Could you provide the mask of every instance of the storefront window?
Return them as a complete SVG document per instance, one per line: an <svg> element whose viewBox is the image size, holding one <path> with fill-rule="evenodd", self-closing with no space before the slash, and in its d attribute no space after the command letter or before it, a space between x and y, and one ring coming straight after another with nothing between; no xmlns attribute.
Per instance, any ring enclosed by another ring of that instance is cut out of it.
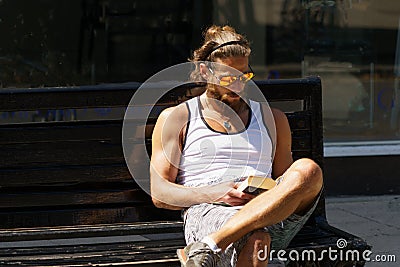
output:
<svg viewBox="0 0 400 267"><path fill-rule="evenodd" d="M323 87L324 138L326 143L390 141L399 141L399 97L396 98L400 91L398 80L400 73L398 68L400 53L399 21L400 17L400 2L393 0L356 0L336 1L322 0L318 1L306 0L275 0L221 1L214 8L214 21L221 24L229 22L247 35L253 41L254 53L252 61L263 78L289 78L312 75L321 75ZM231 5L234 1L238 5Z"/></svg>
<svg viewBox="0 0 400 267"><path fill-rule="evenodd" d="M400 139L400 32L400 1L392 0L221 0L210 1L179 0L167 1L160 0L148 1L126 0L45 0L41 1L17 0L0 0L0 31L2 35L0 42L0 89L12 87L22 88L52 86L64 86L119 82L142 82L163 68L186 61L192 51L200 44L201 32L212 23L232 25L252 41L253 52L251 61L259 79L295 78L310 75L321 75L323 86L324 143L378 142L397 143Z"/></svg>

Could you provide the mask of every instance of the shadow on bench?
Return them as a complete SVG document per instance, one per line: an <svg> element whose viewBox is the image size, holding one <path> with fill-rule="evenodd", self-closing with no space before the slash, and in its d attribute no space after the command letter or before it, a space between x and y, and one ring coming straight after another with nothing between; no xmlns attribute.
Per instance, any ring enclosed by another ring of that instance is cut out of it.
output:
<svg viewBox="0 0 400 267"><path fill-rule="evenodd" d="M44 265L105 266L110 265L179 266L175 253L176 249L185 245L179 212L158 209L153 206L150 198L132 179L125 162L121 140L124 114L129 101L141 84L135 83L127 83L63 88L9 89L0 90L1 133L0 142L2 163L0 175L0 265ZM285 111L291 126L293 141L292 149L294 158L310 157L323 167L323 159L321 95L321 81L316 77L302 79L258 81L257 84L271 105ZM288 266L309 266L313 263L318 266L363 266L361 252L370 247L361 239L330 226L326 220L323 196L311 218L291 243L287 251L294 249L299 253L312 249L317 258L328 248L337 249L336 242L342 238L348 242L344 249L358 251L360 258L330 260L325 253L322 260L289 261ZM194 84L176 88L163 97L151 111L149 118L133 120L129 125L137 130L131 141L133 152L137 144L138 149L129 160L136 171L144 179L148 179L148 167L143 159L147 157L144 146L150 151L152 129L159 113L165 108L179 103L197 94ZM148 108L151 103L143 103L143 107ZM58 116L48 116L49 112Z"/></svg>

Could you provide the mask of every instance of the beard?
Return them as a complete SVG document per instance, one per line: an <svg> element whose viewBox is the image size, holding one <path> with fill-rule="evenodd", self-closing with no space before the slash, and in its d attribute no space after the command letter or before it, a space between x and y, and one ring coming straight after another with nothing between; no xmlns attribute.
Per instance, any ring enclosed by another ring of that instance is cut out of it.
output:
<svg viewBox="0 0 400 267"><path fill-rule="evenodd" d="M228 91L227 93L221 94L215 87L211 86L210 85L207 89L207 95L215 99L220 101L228 106L232 109L236 111L240 109L243 105L247 105L244 99L245 95L244 93L239 95L240 94L237 94L232 91ZM236 97L239 96L239 98L234 98L236 99L232 100L233 97Z"/></svg>

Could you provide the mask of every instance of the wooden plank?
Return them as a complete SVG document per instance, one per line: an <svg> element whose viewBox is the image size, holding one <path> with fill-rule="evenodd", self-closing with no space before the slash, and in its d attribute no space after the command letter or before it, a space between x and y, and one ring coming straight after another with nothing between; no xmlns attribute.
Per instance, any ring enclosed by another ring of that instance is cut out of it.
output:
<svg viewBox="0 0 400 267"><path fill-rule="evenodd" d="M293 85L290 80L286 80L288 83L283 83L284 80L279 81L275 80L269 80L267 81L257 81L256 83L267 101L278 101L303 100L311 94L312 88L307 84L297 83L297 85L294 81ZM255 100L258 100L258 97L251 92L249 92L249 97Z"/></svg>
<svg viewBox="0 0 400 267"><path fill-rule="evenodd" d="M136 187L132 177L125 163L109 165L71 166L43 167L0 169L0 181L1 187L0 192L10 187L35 187L44 186L51 187L68 186L89 183L99 183L132 182L132 188Z"/></svg>
<svg viewBox="0 0 400 267"><path fill-rule="evenodd" d="M31 123L8 125L0 125L0 131L2 132L2 136L0 140L0 144L15 144L28 143L47 142L70 141L79 141L83 140L92 141L107 141L115 143L121 143L122 121L113 120L115 121L110 121L68 122ZM139 127L143 125L142 123L133 126Z"/></svg>
<svg viewBox="0 0 400 267"><path fill-rule="evenodd" d="M16 124L8 125L0 125L0 131L4 134L0 140L0 144L15 144L38 143L48 142L71 141L106 141L112 143L122 143L122 121L115 120L106 122L102 121L57 122L37 123ZM135 134L128 139L131 141L139 142L146 138L151 138L152 131L154 127L155 119L149 119L147 126L145 120L135 120L125 124L125 127L130 127L129 133L130 131Z"/></svg>
<svg viewBox="0 0 400 267"><path fill-rule="evenodd" d="M129 84L120 84L116 85L108 85L55 88L31 88L25 89L21 88L15 89L6 89L0 91L0 111L42 110L65 109L95 108L104 107L127 107L131 98L137 90L139 84L130 86ZM187 85L184 87L176 88L161 98L158 103L176 104L186 93L187 89L195 85ZM153 105L149 99L159 99L160 91L170 87L167 85L157 84L153 87L146 87L145 89L148 96L136 104L141 105Z"/></svg>
<svg viewBox="0 0 400 267"><path fill-rule="evenodd" d="M60 89L54 88L44 88L42 89L25 89L7 90L9 93L5 91L0 95L1 111L33 110L50 109L64 109L83 108L119 106L126 107L134 92L134 90L104 91L96 90L96 88L84 90L75 90L71 88Z"/></svg>
<svg viewBox="0 0 400 267"><path fill-rule="evenodd" d="M81 108L120 106L121 107L127 107L129 101L141 84L135 83L127 83L125 84L117 84L85 86L57 88L49 88L25 89L21 88L15 89L3 89L0 93L0 111L32 110L47 109L58 109ZM268 100L300 100L312 94L313 88L320 87L320 79L315 77L310 78L298 79L256 81L257 85L266 96ZM179 88L176 88L162 99L163 102L175 102L188 94L188 90L196 87L198 84L187 84ZM160 84L156 84L151 88L146 88L148 95L158 95L161 88L169 88ZM145 102L140 104L146 104Z"/></svg>
<svg viewBox="0 0 400 267"><path fill-rule="evenodd" d="M105 141L66 141L64 142L50 142L44 143L22 144L2 145L0 152L0 158L7 159L2 165L2 168L8 168L45 166L70 165L93 165L123 163L124 161L122 149L121 145Z"/></svg>
<svg viewBox="0 0 400 267"><path fill-rule="evenodd" d="M65 246L74 246L106 244L115 243L115 244L122 243L135 243L137 244L141 242L157 241L159 242L175 240L177 241L181 240L182 241L184 240L184 236L182 230L178 233L171 233L167 232L163 233L155 233L143 234L131 235L105 236L87 237L65 238L55 238L43 240L17 241L2 241L0 244L0 249L9 249L32 248L39 247L44 248L49 247L49 248Z"/></svg>
<svg viewBox="0 0 400 267"><path fill-rule="evenodd" d="M293 160L297 160L303 158L312 158L312 151L297 151L293 150L292 153Z"/></svg>
<svg viewBox="0 0 400 267"><path fill-rule="evenodd" d="M292 150L295 151L310 151L311 153L311 136L309 135L310 134L306 132L301 135L293 136L292 139Z"/></svg>
<svg viewBox="0 0 400 267"><path fill-rule="evenodd" d="M177 242L174 240L171 245L167 242L151 242L154 244L142 243L138 245L132 244L120 244L98 245L91 248L91 246L61 247L48 251L42 248L38 249L23 250L23 249L5 251L5 253L11 253L19 255L12 257L8 256L0 257L0 262L11 262L17 259L19 264L34 265L45 265L49 263L54 266L72 265L77 266L81 265L92 266L94 262L96 266L110 266L112 263L143 266L143 264L162 263L166 266L177 266L164 264L177 263L176 249L184 246L184 241Z"/></svg>
<svg viewBox="0 0 400 267"><path fill-rule="evenodd" d="M177 220L181 217L179 212L159 209L150 204L143 206L130 206L126 204L125 205L109 206L102 207L100 206L89 207L85 208L85 206L68 208L62 209L44 210L14 211L10 210L6 211L0 211L0 228L4 229L42 227L65 226L82 225L105 224L135 222Z"/></svg>
<svg viewBox="0 0 400 267"><path fill-rule="evenodd" d="M90 205L97 205L118 204L130 206L131 205L138 205L150 202L150 197L145 192L140 189L119 189L96 188L95 184L92 191L85 191L77 189L69 191L59 191L53 190L49 191L45 190L36 192L27 192L22 189L18 192L6 193L0 193L0 211L9 208L9 210L18 211L22 208L27 209L36 209L40 208L49 209L59 209L65 206L69 207L82 206L82 208L86 208Z"/></svg>
<svg viewBox="0 0 400 267"><path fill-rule="evenodd" d="M0 240L9 242L11 241L32 240L43 240L55 238L68 238L83 237L106 236L131 235L154 233L181 233L183 228L183 223L181 220L177 221L164 221L152 222L122 223L90 225L83 225L52 227L28 228L9 229L5 230L0 229Z"/></svg>
<svg viewBox="0 0 400 267"><path fill-rule="evenodd" d="M286 113L290 127L292 131L301 130L306 130L311 131L311 113L308 111L299 111L301 112Z"/></svg>

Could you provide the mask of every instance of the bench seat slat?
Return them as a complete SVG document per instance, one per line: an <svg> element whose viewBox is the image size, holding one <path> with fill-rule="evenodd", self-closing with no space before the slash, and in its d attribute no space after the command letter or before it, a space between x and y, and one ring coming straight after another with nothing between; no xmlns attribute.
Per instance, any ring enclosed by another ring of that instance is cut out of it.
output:
<svg viewBox="0 0 400 267"><path fill-rule="evenodd" d="M39 262L47 260L51 258L53 263L62 263L66 264L70 262L89 262L94 259L99 263L105 263L112 259L114 261L116 256L119 261L128 262L132 262L149 261L153 259L176 259L175 250L183 246L184 242L182 234L172 239L165 240L157 238L157 234L152 236L156 238L152 241L147 241L131 243L123 240L111 244L103 243L91 244L85 245L85 252L82 252L82 247L78 245L72 246L46 246L37 248L31 247L8 249L0 249L0 264L3 260L7 260L10 253L17 253L18 257L11 258L12 260L21 262L30 263L34 260ZM338 237L331 232L318 230L319 235L312 235L312 241L298 240L303 238L303 235L309 235L312 229L305 227L296 237L289 246L287 250L295 247L300 252L304 249L312 249L318 253L328 246L334 247ZM357 240L351 241L348 244L349 247L357 249Z"/></svg>
<svg viewBox="0 0 400 267"><path fill-rule="evenodd" d="M59 227L45 227L14 229L0 230L0 236L2 241L11 241L45 239L58 238L90 237L92 236L127 235L143 234L152 233L163 233L167 232L172 233L178 233L182 231L183 227L183 221L170 221L162 219L162 221L148 222L149 221L134 223L121 223L107 224L85 225L79 225Z"/></svg>

